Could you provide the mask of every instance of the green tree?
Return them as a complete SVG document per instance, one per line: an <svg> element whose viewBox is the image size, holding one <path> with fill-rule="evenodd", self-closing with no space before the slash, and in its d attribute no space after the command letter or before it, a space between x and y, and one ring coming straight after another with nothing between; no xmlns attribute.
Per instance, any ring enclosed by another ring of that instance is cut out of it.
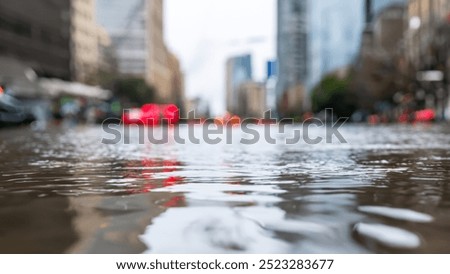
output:
<svg viewBox="0 0 450 274"><path fill-rule="evenodd" d="M335 114L339 117L350 117L356 109L356 103L355 98L350 91L350 77L340 78L334 75L326 75L321 81L313 90L311 95L312 105L313 112L317 113L323 110L328 108L332 108Z"/></svg>
<svg viewBox="0 0 450 274"><path fill-rule="evenodd" d="M128 101L131 106L141 106L145 104L155 102L155 91L154 87L147 85L144 79L138 78L123 78L125 79L120 79L116 81L115 85L114 90L115 95L125 101Z"/></svg>

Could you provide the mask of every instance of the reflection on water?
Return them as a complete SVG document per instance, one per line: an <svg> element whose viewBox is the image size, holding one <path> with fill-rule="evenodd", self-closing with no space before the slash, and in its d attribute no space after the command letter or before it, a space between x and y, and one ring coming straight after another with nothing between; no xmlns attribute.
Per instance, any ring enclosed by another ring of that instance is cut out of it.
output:
<svg viewBox="0 0 450 274"><path fill-rule="evenodd" d="M0 253L228 253L373 253L422 253L450 252L446 239L450 239L450 129L446 126L420 126L350 127L341 130L348 144L292 145L268 145L263 141L250 147L239 143L211 145L182 145L171 142L165 145L137 144L101 145L102 132L100 128L82 127L68 131L55 128L44 134L22 129L0 130L0 149L2 157L0 169ZM131 139L139 140L138 129L131 129ZM287 128L286 136L291 136L293 128ZM316 129L318 136L325 133ZM278 135L279 141L287 137ZM234 137L243 136L239 131Z"/></svg>

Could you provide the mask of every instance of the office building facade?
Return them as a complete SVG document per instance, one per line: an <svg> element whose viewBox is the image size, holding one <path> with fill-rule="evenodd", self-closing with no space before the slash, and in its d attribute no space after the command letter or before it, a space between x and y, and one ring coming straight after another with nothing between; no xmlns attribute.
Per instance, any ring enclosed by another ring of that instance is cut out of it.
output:
<svg viewBox="0 0 450 274"><path fill-rule="evenodd" d="M226 103L227 111L234 114L239 114L239 86L245 82L252 80L252 60L251 55L244 55L233 57L228 59L226 65Z"/></svg>
<svg viewBox="0 0 450 274"><path fill-rule="evenodd" d="M278 0L278 24L277 47L278 69L278 80L276 89L277 97L277 106L278 112L281 117L295 115L299 114L303 111L305 102L305 90L308 74L308 0Z"/></svg>
<svg viewBox="0 0 450 274"><path fill-rule="evenodd" d="M180 66L176 56L168 50L164 41L164 20L163 16L164 4L163 0L97 0L98 20L101 25L105 28L111 37L112 45L115 51L117 60L118 70L120 74L133 77L138 77L144 79L147 83L155 88L157 93L157 100L162 103L174 103L180 98L174 99L174 85L182 86L178 80L174 82L174 78L179 79L182 75Z"/></svg>
<svg viewBox="0 0 450 274"><path fill-rule="evenodd" d="M72 75L71 60L71 42L70 38L71 32L71 1L67 0L42 0L38 1L18 0L2 0L0 3L0 55L7 56L24 62L34 70L40 76L70 80Z"/></svg>

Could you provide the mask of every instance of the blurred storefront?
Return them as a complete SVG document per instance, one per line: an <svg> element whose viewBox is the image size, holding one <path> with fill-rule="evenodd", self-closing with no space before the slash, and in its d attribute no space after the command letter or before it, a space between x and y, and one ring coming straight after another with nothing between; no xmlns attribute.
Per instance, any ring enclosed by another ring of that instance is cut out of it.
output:
<svg viewBox="0 0 450 274"><path fill-rule="evenodd" d="M415 79L415 85L410 89L419 101L423 99L421 95L425 93L426 105L436 110L438 119L448 119L449 107L449 98L450 86L449 82L450 74L450 2L447 0L410 0L408 6L408 18L409 28L405 35L406 54L406 58L408 62L408 68L407 72L411 79Z"/></svg>

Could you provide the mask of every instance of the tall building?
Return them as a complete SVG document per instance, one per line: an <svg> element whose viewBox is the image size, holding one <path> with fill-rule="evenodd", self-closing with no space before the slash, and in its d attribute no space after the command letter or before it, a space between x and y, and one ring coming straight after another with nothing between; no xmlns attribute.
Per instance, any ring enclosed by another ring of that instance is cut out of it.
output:
<svg viewBox="0 0 450 274"><path fill-rule="evenodd" d="M309 110L308 94L320 81L324 75L351 65L356 59L359 52L366 19L370 22L381 10L392 4L405 2L405 0L371 0L365 1L353 0L278 0L278 30L277 51L279 62L279 73L276 91L278 108L280 116L295 116ZM371 4L366 7L365 2L369 2Z"/></svg>
<svg viewBox="0 0 450 274"><path fill-rule="evenodd" d="M405 4L409 1L407 0L371 0L372 4L372 7L371 7L373 15L376 16L384 9L390 6L397 4ZM437 0L439 1L441 0Z"/></svg>
<svg viewBox="0 0 450 274"><path fill-rule="evenodd" d="M243 118L258 118L256 119L264 118L264 114L266 110L266 89L264 84L253 81L247 81L240 84L237 90L239 99L238 104L238 110L237 114Z"/></svg>
<svg viewBox="0 0 450 274"><path fill-rule="evenodd" d="M408 17L409 27L406 44L408 58L415 69L424 69L431 66L433 61L432 56L428 54L433 37L437 37L438 30L441 26L448 25L450 21L450 1L446 0L410 0L408 4Z"/></svg>
<svg viewBox="0 0 450 274"><path fill-rule="evenodd" d="M0 54L16 58L30 66L40 77L56 78L87 83L94 81L99 65L99 27L96 22L95 13L95 0L63 0L59 1L49 0L30 1L20 0L15 1L3 0L0 3Z"/></svg>
<svg viewBox="0 0 450 274"><path fill-rule="evenodd" d="M148 45L149 55L148 64L149 72L146 77L147 81L156 87L160 100L166 103L169 103L172 96L171 82L172 80L171 71L169 67L170 54L167 49L164 40L164 35L163 31L164 27L163 12L163 0L147 0L148 28L147 32L149 47Z"/></svg>
<svg viewBox="0 0 450 274"><path fill-rule="evenodd" d="M265 111L269 110L273 113L271 114L276 116L277 106L276 108L277 103L276 96L276 87L278 71L278 61L274 60L275 61L268 61L267 64L267 76L265 85L266 89L266 107ZM271 117L264 117L266 118L270 118L275 117L273 116Z"/></svg>
<svg viewBox="0 0 450 274"><path fill-rule="evenodd" d="M188 99L186 102L186 110L187 114L186 118L188 119L211 118L209 104L209 102L203 98L199 97L194 97L196 98Z"/></svg>
<svg viewBox="0 0 450 274"><path fill-rule="evenodd" d="M98 50L99 58L99 63L98 65L100 70L106 71L110 70L114 68L113 60L114 58L111 53L111 39L108 33L102 26L98 25L97 26Z"/></svg>
<svg viewBox="0 0 450 274"><path fill-rule="evenodd" d="M303 112L305 103L305 86L307 81L308 71L308 0L278 0L278 22L277 51L279 66L279 73L277 87L277 98L278 112L282 117L286 116L297 115Z"/></svg>
<svg viewBox="0 0 450 274"><path fill-rule="evenodd" d="M363 35L360 53L356 67L358 67L352 76L358 104L361 109L379 112L384 112L391 108L391 103L395 93L404 88L404 77L399 72L403 63L403 52L402 43L405 31L405 20L406 9L404 5L400 4L394 4L385 8L376 15L370 22Z"/></svg>
<svg viewBox="0 0 450 274"><path fill-rule="evenodd" d="M409 24L409 28L406 34L406 56L410 78L417 79L419 84L411 89L419 93L426 92L430 102L426 107L435 107L439 119L445 118L450 121L450 18L450 1L446 0L410 0L408 4L408 13L407 17ZM419 76L425 71L435 71L437 75L430 77Z"/></svg>
<svg viewBox="0 0 450 274"><path fill-rule="evenodd" d="M252 60L251 55L247 54L248 55L236 56L228 59L226 65L226 91L227 111L242 118L264 118L264 113L266 110L267 105L266 100L266 91L265 84L253 81ZM276 73L275 70L275 62L268 62L268 70L269 77Z"/></svg>
<svg viewBox="0 0 450 274"><path fill-rule="evenodd" d="M234 114L239 114L239 86L245 82L252 80L252 60L251 55L244 55L233 57L227 60L226 67L226 99L227 111Z"/></svg>
<svg viewBox="0 0 450 274"><path fill-rule="evenodd" d="M129 76L138 77L145 79L147 83L156 88L158 100L163 103L174 103L173 87L173 82L174 74L182 74L178 66L172 66L175 70L171 70L171 64L176 57L169 52L164 41L163 8L163 0L97 0L97 9L98 21L107 31L111 37L112 43L112 47L115 49L119 73Z"/></svg>
<svg viewBox="0 0 450 274"><path fill-rule="evenodd" d="M365 21L366 25L371 24L379 14L381 12L386 8L392 5L399 4L405 4L409 1L407 0L365 0L364 3L365 13L364 11Z"/></svg>
<svg viewBox="0 0 450 274"><path fill-rule="evenodd" d="M169 69L171 73L171 89L170 87L171 92L167 98L166 97L166 102L176 104L180 109L182 114L185 114L186 108L185 104L186 102L185 94L184 92L185 88L184 75L181 69L180 63L177 57L173 54L169 52Z"/></svg>
<svg viewBox="0 0 450 274"><path fill-rule="evenodd" d="M98 71L100 59L99 38L99 26L97 25L95 8L96 8L95 0L71 0L71 52L73 80L85 83L95 83L96 72Z"/></svg>
<svg viewBox="0 0 450 274"><path fill-rule="evenodd" d="M69 0L42 0L38 1L18 0L0 0L0 55L8 56L22 61L35 70L39 76L60 78L68 81L71 77L70 25L71 27L70 16L71 4Z"/></svg>
<svg viewBox="0 0 450 274"><path fill-rule="evenodd" d="M360 0L338 0L314 1L310 0L309 10L311 15L308 20L309 24L309 35L308 39L309 51L309 72L306 86L309 91L315 87L326 74L348 66L353 63L359 51L361 36L364 26L364 3Z"/></svg>
<svg viewBox="0 0 450 274"><path fill-rule="evenodd" d="M147 28L146 1L142 0L129 0L125 1L117 0L97 0L97 19L100 25L103 26L111 38L112 45L115 49L118 69L120 73L127 75L143 76L147 73L148 47Z"/></svg>

